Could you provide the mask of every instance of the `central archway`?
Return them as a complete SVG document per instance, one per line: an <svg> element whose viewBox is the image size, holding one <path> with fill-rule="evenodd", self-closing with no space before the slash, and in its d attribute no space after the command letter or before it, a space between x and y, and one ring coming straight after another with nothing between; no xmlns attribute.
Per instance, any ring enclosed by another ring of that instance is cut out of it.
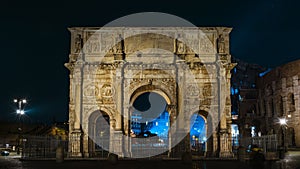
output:
<svg viewBox="0 0 300 169"><path fill-rule="evenodd" d="M161 154L169 150L169 125L170 127L169 113L167 109L169 104L168 103L169 99L165 100L166 94L161 95L162 92L158 92L157 91L152 91L140 92L132 97L131 104L130 123L129 121L130 127L131 147L131 151L132 155L136 157L140 154L143 156L147 153L162 152L158 154Z"/></svg>

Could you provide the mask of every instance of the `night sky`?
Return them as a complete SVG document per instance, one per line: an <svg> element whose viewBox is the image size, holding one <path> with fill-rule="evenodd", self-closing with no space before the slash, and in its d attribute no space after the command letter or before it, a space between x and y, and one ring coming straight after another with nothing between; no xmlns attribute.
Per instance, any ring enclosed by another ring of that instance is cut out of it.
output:
<svg viewBox="0 0 300 169"><path fill-rule="evenodd" d="M162 12L172 14L187 20L198 26L225 26L234 27L231 36L231 54L235 57L251 63L256 63L266 67L273 68L280 65L300 58L300 1L294 0L254 0L248 1L240 0L204 1L200 0L196 1L122 1L88 1L68 1L60 2L39 0L35 2L31 1L10 2L6 1L1 1L0 19L1 25L0 29L1 35L0 39L1 63L0 69L1 75L0 102L0 120L16 120L14 98L19 97L28 99L29 103L26 108L27 120L34 122L39 121L43 122L52 121L54 117L58 121L67 120L68 104L68 71L63 64L68 61L70 37L67 27L80 26L101 26L122 16L140 12Z"/></svg>

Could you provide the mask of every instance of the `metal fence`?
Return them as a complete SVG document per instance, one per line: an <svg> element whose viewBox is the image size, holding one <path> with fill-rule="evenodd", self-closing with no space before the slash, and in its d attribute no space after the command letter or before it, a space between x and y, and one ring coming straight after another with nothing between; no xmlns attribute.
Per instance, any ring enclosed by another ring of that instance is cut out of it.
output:
<svg viewBox="0 0 300 169"><path fill-rule="evenodd" d="M154 138L142 139L131 138L131 151L130 153L132 157L149 157L159 155L167 155L168 147L168 143L162 142L156 142L156 140L160 140L155 137Z"/></svg>
<svg viewBox="0 0 300 169"><path fill-rule="evenodd" d="M55 158L56 156L56 150L60 145L63 149L65 154L64 153L65 158L67 156L68 148L68 141L53 137L49 136L24 136L23 139L22 154L22 158Z"/></svg>
<svg viewBox="0 0 300 169"><path fill-rule="evenodd" d="M246 148L250 147L248 146L251 145L256 145L260 148L262 148L264 153L271 152L277 152L278 144L277 135L264 135L266 136L254 137L242 138L240 142L240 145Z"/></svg>
<svg viewBox="0 0 300 169"><path fill-rule="evenodd" d="M123 149L129 147L123 147L122 150L127 153L128 157L133 157L156 158L180 158L183 152L187 151L187 144L183 141L171 149L171 152L169 152L169 146L168 141L163 142L161 141L154 142L159 139L153 138L155 140L141 139L132 139L126 144L130 145L130 151ZM23 159L38 158L56 158L56 151L58 147L63 147L64 157L68 157L68 147L69 143L68 140L62 140L61 138L50 136L25 136L23 137L21 154ZM109 146L111 141L115 142L117 141L106 139L102 139L100 140L96 140L97 144L93 141L89 141L90 152L89 156L92 158L107 158L109 153L106 149L102 148L101 145ZM194 147L190 150L193 156L204 156L205 151L203 148L204 145L201 144L196 147ZM122 147L122 143L117 144ZM114 149L117 147L111 147Z"/></svg>

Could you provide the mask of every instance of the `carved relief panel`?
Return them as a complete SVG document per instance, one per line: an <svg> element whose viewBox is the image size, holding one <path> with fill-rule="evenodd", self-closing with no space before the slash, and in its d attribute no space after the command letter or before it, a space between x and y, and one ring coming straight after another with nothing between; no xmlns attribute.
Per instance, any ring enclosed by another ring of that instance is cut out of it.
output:
<svg viewBox="0 0 300 169"><path fill-rule="evenodd" d="M88 35L89 37L87 41L85 42L84 47L84 52L90 54L99 54L101 51L100 34L91 32L88 33L91 35Z"/></svg>
<svg viewBox="0 0 300 169"><path fill-rule="evenodd" d="M200 52L199 50L200 55L202 54L206 55L207 54L214 54L216 53L215 46L215 34L213 33L202 33L201 31L200 35L199 40L200 38Z"/></svg>

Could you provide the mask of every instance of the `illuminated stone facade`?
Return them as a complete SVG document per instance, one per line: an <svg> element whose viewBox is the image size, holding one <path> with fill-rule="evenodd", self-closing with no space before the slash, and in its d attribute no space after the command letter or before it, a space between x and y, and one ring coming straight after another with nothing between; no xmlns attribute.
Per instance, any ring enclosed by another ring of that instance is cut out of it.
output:
<svg viewBox="0 0 300 169"><path fill-rule="evenodd" d="M279 142L279 147L284 145L290 147L300 147L300 83L300 60L297 61L291 62L276 68L272 70L265 75L259 78L258 89L259 89L258 98L258 108L257 119L260 119L259 130L264 134L276 134ZM284 127L279 124L279 118L287 118L287 125Z"/></svg>
<svg viewBox="0 0 300 169"><path fill-rule="evenodd" d="M231 69L236 65L231 62L229 50L229 34L232 28L219 27L182 28L178 27L130 27L122 28L112 27L103 29L86 27L68 28L71 33L69 62L64 65L70 70L69 135L69 157L91 157L95 150L95 146L90 139L94 134L96 120L102 112L108 116L109 122L108 150L120 156L132 157L131 153L130 121L132 104L139 95L146 92L155 92L162 96L167 102L167 110L170 115L170 125L173 129L169 131L169 155L177 151L189 151L189 144L183 149L177 149L173 142L176 138L174 132L189 131L191 113L198 113L205 118L208 132L206 152L206 156L221 157L232 157L231 138L231 114L230 87ZM181 40L182 36L189 37L187 41ZM188 143L188 137L184 137L183 143ZM164 34L156 34L161 30ZM132 31L137 34L131 35Z"/></svg>

